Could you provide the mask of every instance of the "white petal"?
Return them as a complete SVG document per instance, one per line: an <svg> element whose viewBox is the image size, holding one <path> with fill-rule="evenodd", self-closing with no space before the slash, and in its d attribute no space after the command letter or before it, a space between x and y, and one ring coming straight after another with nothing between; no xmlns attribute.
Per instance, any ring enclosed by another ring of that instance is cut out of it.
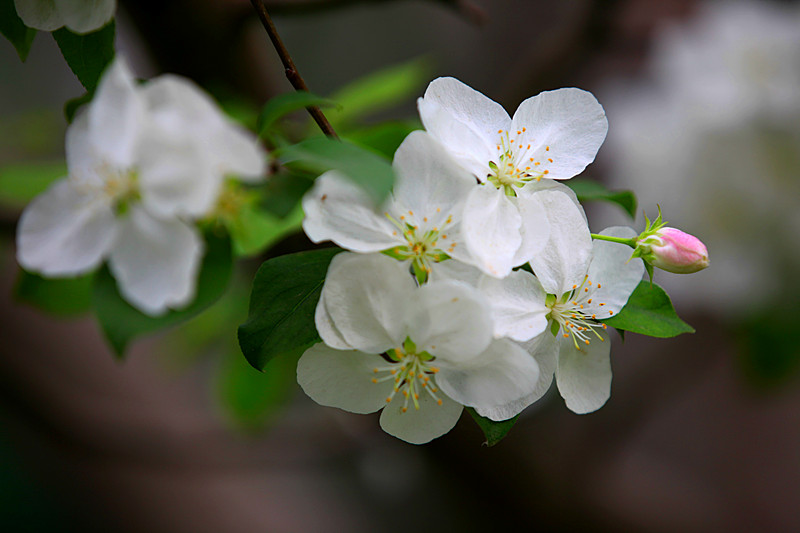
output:
<svg viewBox="0 0 800 533"><path fill-rule="evenodd" d="M545 207L540 202L541 195L533 195L528 197L517 197L512 199L519 211L522 221L520 228L521 244L512 262L516 265L527 263L546 246L550 235L550 224Z"/></svg>
<svg viewBox="0 0 800 533"><path fill-rule="evenodd" d="M466 171L483 181L490 172L489 161L498 157L495 148L496 143L490 143L468 123L461 122L447 109L432 100L420 98L417 103L422 121L428 133L441 143L455 161Z"/></svg>
<svg viewBox="0 0 800 533"><path fill-rule="evenodd" d="M79 34L91 32L104 26L114 15L116 7L116 0L57 0L58 8L66 26L71 30Z"/></svg>
<svg viewBox="0 0 800 533"><path fill-rule="evenodd" d="M632 249L626 245L599 240L595 240L593 244L593 257L588 272L589 278L595 285L599 283L601 287L593 292L593 304L587 305L586 309L588 314L596 313L598 317L606 318L612 314L616 314L622 309L641 280L644 272L644 265L642 260L637 258L631 260ZM600 234L617 237L626 238L634 237L638 235L632 228L616 226L603 230ZM594 305L601 302L605 303L603 307Z"/></svg>
<svg viewBox="0 0 800 533"><path fill-rule="evenodd" d="M555 180L547 179L529 182L525 186L518 190L518 196L525 198L530 197L540 191L558 191L564 193L570 198L581 213L584 219L588 222L583 207L578 200L577 196L571 188Z"/></svg>
<svg viewBox="0 0 800 533"><path fill-rule="evenodd" d="M485 276L479 281L479 288L489 301L491 308L495 337L508 337L517 341L526 341L535 337L545 330L547 323L546 315L550 311L544 306L546 294L540 282L531 274L522 270L510 272L506 278L498 279Z"/></svg>
<svg viewBox="0 0 800 533"><path fill-rule="evenodd" d="M502 339L493 341L479 357L465 364L458 365L441 362L441 370L436 376L436 382L443 392L459 403L478 408L490 408L517 400L529 395L536 385L539 378L539 368L536 360L521 347L510 340Z"/></svg>
<svg viewBox="0 0 800 533"><path fill-rule="evenodd" d="M522 242L520 234L521 218L518 208L501 190L496 189L491 185L477 186L468 197L464 210L462 230L469 252L475 260L476 266L488 274L500 278L505 277L515 265L513 260Z"/></svg>
<svg viewBox="0 0 800 533"><path fill-rule="evenodd" d="M536 193L550 222L550 236L547 244L529 263L547 293L560 296L574 285L582 282L587 271L591 257L592 241L589 230L582 213L567 195L555 190L547 190Z"/></svg>
<svg viewBox="0 0 800 533"><path fill-rule="evenodd" d="M150 215L140 206L133 206L122 222L117 241L111 251L109 266L117 281L120 292L125 299L144 313L153 316L164 314L170 308L181 308L191 302L195 295L196 283L202 259L204 244L197 230L176 219L161 220Z"/></svg>
<svg viewBox="0 0 800 533"><path fill-rule="evenodd" d="M531 144L532 148L526 155L542 163L537 170L548 170L547 179L568 179L582 172L594 159L606 136L608 125L604 110L591 93L575 88L565 88L553 91L543 92L522 102L513 117L512 129L521 130L524 126L526 130L521 136L520 144Z"/></svg>
<svg viewBox="0 0 800 533"><path fill-rule="evenodd" d="M117 227L112 207L101 197L96 197L76 189L68 179L62 179L51 186L30 203L21 216L17 229L17 255L19 263L23 268L51 276L69 276L81 274L92 270L100 264L114 241Z"/></svg>
<svg viewBox="0 0 800 533"><path fill-rule="evenodd" d="M436 103L455 119L473 132L481 137L483 145L491 149L496 145L500 137L499 130L507 131L511 122L509 115L501 105L456 79L451 77L441 77L432 81L429 85L422 100L428 103ZM420 106L421 119L427 130L432 130L426 121L428 118ZM455 132L443 131L445 136ZM450 143L444 143L450 148ZM434 135L442 140L440 136Z"/></svg>
<svg viewBox="0 0 800 533"><path fill-rule="evenodd" d="M442 146L424 131L415 131L408 135L396 151L393 164L397 177L394 187L393 195L398 206L402 206L403 214L412 213L409 223L423 227L433 227L442 228L451 220L450 224L460 222L462 206L467 196L476 185L475 178L456 164Z"/></svg>
<svg viewBox="0 0 800 533"><path fill-rule="evenodd" d="M438 404L428 393L419 395L419 410L415 409L411 401L406 412L402 412L403 403L398 396L382 410L380 421L380 425L387 433L412 444L423 444L443 435L452 429L460 418L463 406L440 393L436 394L442 401L442 406Z"/></svg>
<svg viewBox="0 0 800 533"><path fill-rule="evenodd" d="M462 282L472 287L477 287L479 279L485 275L477 268L460 260L454 260L450 259L437 263L433 266L433 270L429 282L449 280Z"/></svg>
<svg viewBox="0 0 800 533"><path fill-rule="evenodd" d="M233 174L242 181L250 183L260 182L266 177L267 167L267 156L257 139L251 132L234 124L227 123L220 126L211 142L215 164L220 171L225 174Z"/></svg>
<svg viewBox="0 0 800 533"><path fill-rule="evenodd" d="M65 143L66 159L70 177L77 184L83 184L89 187L100 188L104 186L107 176L102 176L97 172L103 170L105 165L97 152L91 144L89 132L89 115L81 110L66 130Z"/></svg>
<svg viewBox="0 0 800 533"><path fill-rule="evenodd" d="M594 337L589 345L581 345L578 350L571 339L561 339L556 374L556 379L559 391L569 409L578 414L585 414L598 409L609 399L612 376L610 361L610 339L607 333L601 333L604 337L603 341Z"/></svg>
<svg viewBox="0 0 800 533"><path fill-rule="evenodd" d="M217 201L222 184L221 175L214 175L209 161L199 147L186 143L180 144L172 143L153 133L142 143L139 170L139 178L142 200L151 212L165 218L177 216L200 217L209 212Z"/></svg>
<svg viewBox="0 0 800 533"><path fill-rule="evenodd" d="M316 243L331 240L343 248L363 253L376 252L388 249L394 246L406 244L401 230L393 225L377 208L368 193L341 174L331 171L318 177L313 188L303 197L302 206L306 216L303 222L303 228L309 239Z"/></svg>
<svg viewBox="0 0 800 533"><path fill-rule="evenodd" d="M386 364L379 355L365 353L353 350L337 350L329 347L322 343L317 343L306 351L298 361L297 372L298 383L309 397L321 405L339 408L350 412L362 414L375 412L386 404L386 399L390 393L394 382L390 380L376 384L372 382L374 366Z"/></svg>
<svg viewBox="0 0 800 533"><path fill-rule="evenodd" d="M216 130L224 120L215 102L201 89L192 81L182 77L170 74L165 74L150 81L141 87L141 96L153 121L160 128L169 135L179 139L190 138L195 138L199 135L208 135L208 132Z"/></svg>
<svg viewBox="0 0 800 533"><path fill-rule="evenodd" d="M443 281L438 283L430 283L423 286L410 295L412 302L407 312L408 335L416 345L418 351L426 351L438 358L452 362L466 361L475 357L485 350L492 338L492 325L487 301L477 290L461 283L450 281Z"/></svg>
<svg viewBox="0 0 800 533"><path fill-rule="evenodd" d="M334 257L329 268L323 288L326 308L335 327L350 346L368 353L379 353L400 346L406 337L406 307L410 294L416 287L406 263L400 262L381 254L364 254L340 253Z"/></svg>
<svg viewBox="0 0 800 533"><path fill-rule="evenodd" d="M26 26L40 30L47 31L53 31L63 26L65 22L57 7L55 0L14 0L17 13Z"/></svg>
<svg viewBox="0 0 800 533"><path fill-rule="evenodd" d="M338 350L350 350L354 348L349 345L334 324L327 309L323 291L320 296L315 312L315 324L318 332L325 344Z"/></svg>
<svg viewBox="0 0 800 533"><path fill-rule="evenodd" d="M124 60L116 59L106 70L101 77L96 93L87 111L89 126L89 141L91 145L103 159L117 168L126 169L134 164L144 122L144 107L136 88L133 77Z"/></svg>
<svg viewBox="0 0 800 533"><path fill-rule="evenodd" d="M521 398L502 405L485 408L476 408L476 412L482 416L498 421L510 419L518 414L527 407L542 398L548 391L552 383L557 363L558 341L548 330L524 344L525 350L537 361L539 368L539 378L531 393Z"/></svg>

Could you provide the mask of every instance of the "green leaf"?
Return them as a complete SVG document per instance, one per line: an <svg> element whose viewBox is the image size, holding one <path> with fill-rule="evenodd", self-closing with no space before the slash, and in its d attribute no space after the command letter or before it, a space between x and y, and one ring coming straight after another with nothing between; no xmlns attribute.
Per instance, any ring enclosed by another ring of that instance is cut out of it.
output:
<svg viewBox="0 0 800 533"><path fill-rule="evenodd" d="M602 321L606 324L615 328L654 337L665 338L672 337L685 333L694 333L694 329L678 317L669 297L661 287L648 281L641 281L632 294L624 308L615 316Z"/></svg>
<svg viewBox="0 0 800 533"><path fill-rule="evenodd" d="M275 358L267 364L263 372L259 372L247 363L238 351L226 360L218 374L217 391L221 406L236 424L246 430L257 430L263 428L288 400L295 389L297 362L304 349L298 349L284 357Z"/></svg>
<svg viewBox="0 0 800 533"><path fill-rule="evenodd" d="M290 215L282 219L251 206L245 206L239 211L239 215L236 219L226 223L233 242L233 247L235 255L247 256L254 255L267 249L282 238L300 229L303 218L303 210L298 205Z"/></svg>
<svg viewBox="0 0 800 533"><path fill-rule="evenodd" d="M411 120L409 121L386 122L375 126L361 129L349 132L345 138L350 141L373 150L383 155L389 159L393 158L395 152L404 139L413 131L423 128L421 123L417 120Z"/></svg>
<svg viewBox="0 0 800 533"><path fill-rule="evenodd" d="M46 190L55 180L67 176L67 169L64 161L56 162L40 162L8 165L0 168L0 204L18 208L23 207L35 197Z"/></svg>
<svg viewBox="0 0 800 533"><path fill-rule="evenodd" d="M13 0L0 0L0 33L8 39L15 48L21 60L24 62L28 55L32 43L37 31L26 26L17 14Z"/></svg>
<svg viewBox="0 0 800 533"><path fill-rule="evenodd" d="M637 205L637 201L633 192L628 190L613 191L609 190L603 185L597 182L581 179L572 179L562 182L571 188L576 194L580 202L597 201L605 201L617 204L625 210L631 217L635 216Z"/></svg>
<svg viewBox="0 0 800 533"><path fill-rule="evenodd" d="M328 267L333 257L343 250L336 248L328 248L280 256L264 262L255 276L247 321L239 327L238 338L242 352L253 367L262 370L269 361L276 357L294 350L305 348L320 340L315 325L314 315Z"/></svg>
<svg viewBox="0 0 800 533"><path fill-rule="evenodd" d="M314 176L299 172L291 172L286 169L271 176L265 185L260 189L263 193L260 198L259 205L277 217L284 218L294 211L304 195L314 185Z"/></svg>
<svg viewBox="0 0 800 533"><path fill-rule="evenodd" d="M303 169L320 174L326 171L334 169L341 172L370 194L377 203L382 202L391 190L394 182L394 171L388 160L369 150L348 142L335 140L324 137L314 137L293 145L276 150L276 155L285 163L293 163Z"/></svg>
<svg viewBox="0 0 800 533"><path fill-rule="evenodd" d="M206 235L206 252L197 282L197 294L194 301L187 307L156 317L147 316L133 307L120 295L115 281L107 267L100 270L96 277L92 293L92 298L97 318L106 337L117 355L122 357L129 343L137 337L163 329L193 317L219 299L226 289L232 273L232 261L230 239Z"/></svg>
<svg viewBox="0 0 800 533"><path fill-rule="evenodd" d="M430 79L430 62L423 58L418 58L411 61L389 67L372 73L347 85L335 93L331 98L339 104L342 112L330 114L329 119L334 127L338 130L346 130L348 125L369 114L386 109L411 98L421 93L422 88Z"/></svg>
<svg viewBox="0 0 800 533"><path fill-rule="evenodd" d="M263 136L273 125L277 120L285 115L311 106L326 107L337 107L336 102L313 94L305 91L293 91L293 92L281 94L269 100L264 106L258 118L257 129L259 136Z"/></svg>
<svg viewBox="0 0 800 533"><path fill-rule="evenodd" d="M491 447L500 442L508 433L517 421L519 415L505 421L497 422L481 416L471 407L465 407L476 422L483 432L486 438L484 445Z"/></svg>
<svg viewBox="0 0 800 533"><path fill-rule="evenodd" d="M89 93L93 93L103 72L113 59L115 54L114 48L115 30L115 24L113 20L108 24L99 30L83 35L76 34L65 28L54 31L53 35L68 65Z"/></svg>
<svg viewBox="0 0 800 533"><path fill-rule="evenodd" d="M45 278L33 273L21 270L14 289L15 296L18 300L32 305L49 313L62 316L71 316L81 314L91 310L91 291L93 279L93 274L72 278Z"/></svg>

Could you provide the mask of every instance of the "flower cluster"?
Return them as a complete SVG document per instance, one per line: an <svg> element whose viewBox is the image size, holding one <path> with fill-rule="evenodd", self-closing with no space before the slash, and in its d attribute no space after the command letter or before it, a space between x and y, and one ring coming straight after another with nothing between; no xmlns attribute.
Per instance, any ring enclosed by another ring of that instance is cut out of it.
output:
<svg viewBox="0 0 800 533"><path fill-rule="evenodd" d="M266 158L253 135L226 120L214 102L188 79L165 75L138 86L124 62L117 59L104 73L92 102L75 117L66 134L67 177L55 183L24 210L17 231L17 257L21 266L49 277L74 276L95 270L106 258L123 297L142 312L155 316L186 305L194 298L196 281L205 245L196 221L209 216L218 201L226 177L231 174L250 181L264 178Z"/></svg>
<svg viewBox="0 0 800 533"><path fill-rule="evenodd" d="M396 180L392 195L380 207L342 175L332 171L321 176L303 201L306 234L315 242L329 240L353 252L336 255L329 269L316 312L316 325L323 341L306 351L298 364L298 381L309 396L319 403L358 413L382 410L381 425L386 432L412 443L424 443L445 433L455 424L464 405L481 415L497 422L513 417L545 394L554 379L569 408L579 414L600 408L610 396L610 339L602 320L621 311L644 274L643 261L631 260L631 249L617 242L593 241L583 209L570 189L559 183L582 172L593 160L607 133L605 111L590 93L572 88L542 93L524 101L511 118L500 105L451 77L434 80L418 103L425 130L411 133L394 154ZM630 228L613 227L602 233L611 239L628 240L638 235Z"/></svg>

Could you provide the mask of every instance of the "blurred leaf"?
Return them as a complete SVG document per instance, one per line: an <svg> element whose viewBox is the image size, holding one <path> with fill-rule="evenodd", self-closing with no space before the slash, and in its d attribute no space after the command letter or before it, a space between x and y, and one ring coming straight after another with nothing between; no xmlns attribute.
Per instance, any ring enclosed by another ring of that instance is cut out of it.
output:
<svg viewBox="0 0 800 533"><path fill-rule="evenodd" d="M275 155L285 163L291 163L302 169L319 174L334 169L342 173L370 194L377 203L381 203L391 190L394 182L394 172L391 163L376 153L348 142L335 140L324 137L315 137L275 151Z"/></svg>
<svg viewBox="0 0 800 533"><path fill-rule="evenodd" d="M67 169L64 161L56 162L40 162L8 165L0 168L0 204L21 208L46 189L51 184L58 179L67 176Z"/></svg>
<svg viewBox="0 0 800 533"><path fill-rule="evenodd" d="M245 256L254 255L265 250L285 236L300 229L303 218L303 211L298 205L290 215L282 219L252 206L245 206L239 212L239 216L226 224L232 238L234 254Z"/></svg>
<svg viewBox="0 0 800 533"><path fill-rule="evenodd" d="M89 311L91 307L91 292L94 274L71 278L45 278L38 275L21 269L14 290L15 296L18 300L32 305L49 313L64 316L78 315Z"/></svg>
<svg viewBox="0 0 800 533"><path fill-rule="evenodd" d="M393 159L396 150L402 142L411 132L422 128L422 124L417 120L406 121L386 122L373 127L365 128L349 132L346 137L346 139L362 146L375 150L389 159Z"/></svg>
<svg viewBox="0 0 800 533"><path fill-rule="evenodd" d="M285 93L272 98L265 104L259 116L256 130L262 138L278 119L288 114L311 106L326 107L333 107L337 106L336 102L329 99L323 98L305 91L292 91L294 92Z"/></svg>
<svg viewBox="0 0 800 533"><path fill-rule="evenodd" d="M70 68L89 93L93 93L103 72L114 58L115 23L113 20L99 30L83 35L76 34L65 28L54 31L52 34Z"/></svg>
<svg viewBox="0 0 800 533"><path fill-rule="evenodd" d="M272 175L262 189L259 205L277 217L284 218L294 211L305 193L313 186L314 176L298 172L291 172L287 170Z"/></svg>
<svg viewBox="0 0 800 533"><path fill-rule="evenodd" d="M28 55L32 43L37 31L26 26L17 14L13 0L0 0L0 33L8 39L15 48L22 62L24 62Z"/></svg>
<svg viewBox="0 0 800 533"><path fill-rule="evenodd" d="M81 96L68 100L64 106L64 113L67 123L71 124L78 110L85 104L89 103L92 99L92 93L88 92Z"/></svg>
<svg viewBox="0 0 800 533"><path fill-rule="evenodd" d="M335 247L280 256L264 262L255 276L247 321L239 327L238 334L241 351L253 367L262 370L268 362L277 356L308 347L319 340L314 317L324 280L331 260L341 250Z"/></svg>
<svg viewBox="0 0 800 533"><path fill-rule="evenodd" d="M221 405L237 425L248 430L256 430L262 428L277 411L287 402L295 388L297 362L304 349L299 349L283 357L275 358L267 364L263 372L259 372L247 363L238 352L224 361L217 380L217 390Z"/></svg>
<svg viewBox="0 0 800 533"><path fill-rule="evenodd" d="M206 235L206 252L197 282L197 294L194 300L188 307L157 317L148 316L133 307L120 296L115 280L106 266L97 273L92 292L92 298L97 318L106 337L117 355L122 357L129 343L137 337L163 329L188 319L196 315L219 299L226 289L232 273L232 259L230 239Z"/></svg>
<svg viewBox="0 0 800 533"><path fill-rule="evenodd" d="M753 318L743 324L737 325L736 330L738 339L743 348L740 352L740 361L746 376L753 385L764 388L776 387L784 383L800 370L800 347L796 341L797 329L796 319L800 312L800 300L794 299L790 309L786 309L779 313L770 312Z"/></svg>
<svg viewBox="0 0 800 533"><path fill-rule="evenodd" d="M483 443L490 447L500 442L508 433L516 423L519 415L505 421L497 422L481 416L471 407L465 407L470 414L484 433L487 440Z"/></svg>
<svg viewBox="0 0 800 533"><path fill-rule="evenodd" d="M641 281L632 294L624 308L617 315L602 321L604 323L617 329L650 336L662 338L674 337L683 333L694 333L694 329L678 317L669 297L661 287L648 281Z"/></svg>
<svg viewBox="0 0 800 533"><path fill-rule="evenodd" d="M614 203L623 208L631 217L635 217L637 202L634 192L626 190L614 191L609 190L603 185L597 182L581 179L570 179L562 182L568 186L576 193L580 202L597 201L599 200Z"/></svg>
<svg viewBox="0 0 800 533"><path fill-rule="evenodd" d="M389 108L422 93L422 88L430 80L430 62L423 58L418 58L411 61L389 67L372 73L349 84L330 97L341 106L341 111L337 113L330 113L329 119L335 128L344 130L355 121L369 114Z"/></svg>

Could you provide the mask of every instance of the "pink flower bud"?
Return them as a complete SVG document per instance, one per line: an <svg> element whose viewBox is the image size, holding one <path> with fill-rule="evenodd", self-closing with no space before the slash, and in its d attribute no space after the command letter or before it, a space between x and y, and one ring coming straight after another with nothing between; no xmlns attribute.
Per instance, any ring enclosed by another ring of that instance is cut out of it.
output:
<svg viewBox="0 0 800 533"><path fill-rule="evenodd" d="M643 243L648 247L650 252L647 257L648 261L654 266L669 272L685 274L697 272L709 266L709 260L706 246L697 238L680 230L668 226L659 230L653 235L645 239Z"/></svg>

